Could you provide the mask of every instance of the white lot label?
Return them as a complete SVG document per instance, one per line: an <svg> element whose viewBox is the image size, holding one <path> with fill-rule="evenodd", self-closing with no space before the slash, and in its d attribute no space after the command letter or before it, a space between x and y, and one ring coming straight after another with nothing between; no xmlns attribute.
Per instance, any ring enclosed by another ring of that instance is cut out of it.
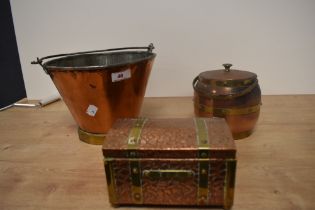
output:
<svg viewBox="0 0 315 210"><path fill-rule="evenodd" d="M86 111L87 114L93 117L95 116L98 109L97 107L93 105L89 105Z"/></svg>
<svg viewBox="0 0 315 210"><path fill-rule="evenodd" d="M131 77L131 73L130 69L127 69L127 70L120 72L113 73L111 74L112 82L115 82L127 79Z"/></svg>

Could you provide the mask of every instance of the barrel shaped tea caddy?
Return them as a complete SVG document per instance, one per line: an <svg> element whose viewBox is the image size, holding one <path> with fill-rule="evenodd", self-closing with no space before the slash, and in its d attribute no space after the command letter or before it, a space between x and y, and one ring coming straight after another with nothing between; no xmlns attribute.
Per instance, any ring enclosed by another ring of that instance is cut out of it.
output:
<svg viewBox="0 0 315 210"><path fill-rule="evenodd" d="M261 92L259 84L258 85L257 75L248 71L230 69L233 64L223 64L224 69L201 72L193 81L194 95L194 105L195 115L201 117L220 117L225 118L231 130L234 139L241 139L249 136L253 131L259 116L261 103Z"/></svg>
<svg viewBox="0 0 315 210"><path fill-rule="evenodd" d="M147 47L132 47L120 48L53 55L39 58L31 64L39 64L51 78L79 127L78 129L79 139L87 143L101 145L105 138L107 132L117 118L133 118L139 115L145 92L147 83L156 54L152 52L154 48L153 43ZM43 63L44 59L48 61Z"/></svg>

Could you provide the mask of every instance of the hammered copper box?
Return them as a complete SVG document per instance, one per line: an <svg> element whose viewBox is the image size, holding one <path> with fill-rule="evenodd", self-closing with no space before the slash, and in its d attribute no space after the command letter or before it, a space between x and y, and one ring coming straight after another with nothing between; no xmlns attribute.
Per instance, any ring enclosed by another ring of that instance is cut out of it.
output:
<svg viewBox="0 0 315 210"><path fill-rule="evenodd" d="M136 119L118 119L109 132L103 146L103 152L109 199L114 206L125 205L146 205L221 206L228 210L233 203L236 167L236 148L230 131L224 119L218 118L165 119L149 119L140 118Z"/></svg>

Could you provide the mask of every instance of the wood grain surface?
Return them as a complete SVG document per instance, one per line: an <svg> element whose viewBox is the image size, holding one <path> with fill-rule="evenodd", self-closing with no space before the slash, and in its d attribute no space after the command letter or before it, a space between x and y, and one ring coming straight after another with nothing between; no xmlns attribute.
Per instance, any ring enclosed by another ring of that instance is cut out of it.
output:
<svg viewBox="0 0 315 210"><path fill-rule="evenodd" d="M114 209L108 202L107 191L101 151L101 146L89 145L78 140L77 127L69 112L63 102L57 102L41 109L13 108L0 112L0 210L33 209L73 209L77 210L86 209ZM315 95L298 95L296 96L263 96L263 102L260 118L253 135L246 139L236 141L238 152L238 161L235 198L233 209L315 209ZM193 117L193 105L191 97L182 97L180 98L145 98L142 111L142 116L158 118L177 117ZM120 207L119 210L130 209L139 209L134 207ZM143 209L158 209L161 207L144 207Z"/></svg>

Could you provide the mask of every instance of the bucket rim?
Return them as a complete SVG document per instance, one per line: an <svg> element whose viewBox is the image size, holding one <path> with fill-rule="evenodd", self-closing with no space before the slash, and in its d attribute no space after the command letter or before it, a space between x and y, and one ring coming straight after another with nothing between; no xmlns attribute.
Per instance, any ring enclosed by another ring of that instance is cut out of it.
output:
<svg viewBox="0 0 315 210"><path fill-rule="evenodd" d="M134 64L148 60L152 60L156 57L156 53L151 52L147 51L123 51L121 52L101 52L89 53L74 55L70 55L57 58L50 60L47 61L43 63L43 68L47 70L48 71L54 70L63 71L67 70L69 71L74 70L72 71L79 70L97 70L107 68L122 66ZM83 57L89 55L112 55L115 54L148 54L145 57L132 60L133 61L128 61L115 64L96 65L76 66L64 66L52 65L52 63L61 61L77 57Z"/></svg>

